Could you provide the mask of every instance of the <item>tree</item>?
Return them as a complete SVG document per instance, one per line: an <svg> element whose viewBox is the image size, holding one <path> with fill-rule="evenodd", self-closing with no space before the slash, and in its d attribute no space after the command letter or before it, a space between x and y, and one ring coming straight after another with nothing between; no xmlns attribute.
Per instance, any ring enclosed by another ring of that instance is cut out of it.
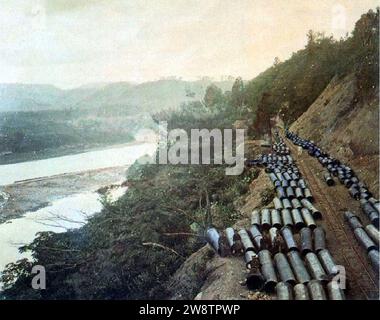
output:
<svg viewBox="0 0 380 320"><path fill-rule="evenodd" d="M207 107L213 107L223 101L223 93L221 89L214 84L211 84L207 87L204 98L204 102Z"/></svg>
<svg viewBox="0 0 380 320"><path fill-rule="evenodd" d="M245 94L244 85L243 81L241 77L237 77L232 87L231 96L231 102L234 107L241 107L244 105L245 101Z"/></svg>
<svg viewBox="0 0 380 320"><path fill-rule="evenodd" d="M279 58L279 57L276 56L274 60L273 66L276 68L281 62Z"/></svg>

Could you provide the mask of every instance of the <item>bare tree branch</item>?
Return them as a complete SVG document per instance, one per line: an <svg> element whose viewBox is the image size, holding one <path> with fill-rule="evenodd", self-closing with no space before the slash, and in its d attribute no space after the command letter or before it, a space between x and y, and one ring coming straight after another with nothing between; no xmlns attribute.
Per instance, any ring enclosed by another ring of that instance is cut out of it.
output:
<svg viewBox="0 0 380 320"><path fill-rule="evenodd" d="M173 253L184 259L186 258L173 249L157 243L150 242L146 242L141 244L144 246L149 246L158 247L164 249Z"/></svg>

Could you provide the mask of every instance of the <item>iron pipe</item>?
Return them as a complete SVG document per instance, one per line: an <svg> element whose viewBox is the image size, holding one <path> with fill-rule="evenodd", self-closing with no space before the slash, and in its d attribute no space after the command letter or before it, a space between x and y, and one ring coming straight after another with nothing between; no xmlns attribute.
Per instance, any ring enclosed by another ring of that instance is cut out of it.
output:
<svg viewBox="0 0 380 320"><path fill-rule="evenodd" d="M379 214L380 212L380 202L376 199L372 197L371 196L368 200L377 211Z"/></svg>
<svg viewBox="0 0 380 320"><path fill-rule="evenodd" d="M257 262L258 257L255 252L251 251L246 251L245 254L244 258L246 263L246 268L249 269L250 269L255 266L255 259Z"/></svg>
<svg viewBox="0 0 380 320"><path fill-rule="evenodd" d="M325 292L321 283L317 280L312 280L307 284L311 299L314 300L327 300L327 298Z"/></svg>
<svg viewBox="0 0 380 320"><path fill-rule="evenodd" d="M259 260L261 265L267 264L268 263L273 264L272 261L272 256L269 250L265 249L264 250L260 250L258 253Z"/></svg>
<svg viewBox="0 0 380 320"><path fill-rule="evenodd" d="M353 198L357 200L361 199L360 198L360 192L356 185L352 185L349 189L349 193L351 196Z"/></svg>
<svg viewBox="0 0 380 320"><path fill-rule="evenodd" d="M282 253L277 253L274 257L275 265L281 280L290 284L294 285L296 282L295 277L287 260L286 256Z"/></svg>
<svg viewBox="0 0 380 320"><path fill-rule="evenodd" d="M327 284L327 289L329 300L345 300L345 296L344 292L335 281L332 281Z"/></svg>
<svg viewBox="0 0 380 320"><path fill-rule="evenodd" d="M286 178L284 179L288 181L292 180L292 179L288 172L284 172L283 175L283 177Z"/></svg>
<svg viewBox="0 0 380 320"><path fill-rule="evenodd" d="M291 175L291 179L296 181L297 180L299 179L299 175L293 172Z"/></svg>
<svg viewBox="0 0 380 320"><path fill-rule="evenodd" d="M277 210L283 209L283 207L282 203L280 199L276 197L274 197L273 201L275 209L279 209Z"/></svg>
<svg viewBox="0 0 380 320"><path fill-rule="evenodd" d="M273 292L276 285L277 285L278 281L276 273L274 268L272 264L265 264L261 266L261 272L265 281L264 283L263 290L267 292Z"/></svg>
<svg viewBox="0 0 380 320"><path fill-rule="evenodd" d="M291 187L294 189L295 188L298 186L296 181L294 180L290 180L289 185Z"/></svg>
<svg viewBox="0 0 380 320"><path fill-rule="evenodd" d="M366 186L364 182L360 181L356 184L361 188L366 188Z"/></svg>
<svg viewBox="0 0 380 320"><path fill-rule="evenodd" d="M294 289L294 294L295 300L310 300L309 294L308 291L307 286L301 283L300 283L296 285L295 285L293 289Z"/></svg>
<svg viewBox="0 0 380 320"><path fill-rule="evenodd" d="M249 232L253 241L255 247L259 250L263 249L264 243L263 235L262 234L259 229L257 225L252 225L249 230Z"/></svg>
<svg viewBox="0 0 380 320"><path fill-rule="evenodd" d="M272 209L271 212L271 220L272 226L277 228L281 228L282 226L281 216L279 210L275 209Z"/></svg>
<svg viewBox="0 0 380 320"><path fill-rule="evenodd" d="M304 194L301 188L299 187L298 186L295 190L295 195L298 200L301 200L304 196Z"/></svg>
<svg viewBox="0 0 380 320"><path fill-rule="evenodd" d="M292 186L291 188L290 186L286 188L286 194L288 199L290 200L295 198L295 196Z"/></svg>
<svg viewBox="0 0 380 320"><path fill-rule="evenodd" d="M282 181L285 180L281 172L277 172L276 175L278 180Z"/></svg>
<svg viewBox="0 0 380 320"><path fill-rule="evenodd" d="M329 172L325 171L324 173L323 171L323 177L325 181L328 186L333 186L335 183Z"/></svg>
<svg viewBox="0 0 380 320"><path fill-rule="evenodd" d="M292 209L292 206L289 200L289 199L286 198L282 200L283 208L286 209Z"/></svg>
<svg viewBox="0 0 380 320"><path fill-rule="evenodd" d="M283 282L279 282L276 286L276 290L277 300L293 300L292 286L287 283Z"/></svg>
<svg viewBox="0 0 380 320"><path fill-rule="evenodd" d="M379 275L379 267L380 269L379 262L380 262L379 251L377 250L371 250L368 254L368 256L370 260L372 267L376 274Z"/></svg>
<svg viewBox="0 0 380 320"><path fill-rule="evenodd" d="M379 231L374 225L370 224L365 227L365 230L367 233L377 246L379 245L380 235Z"/></svg>
<svg viewBox="0 0 380 320"><path fill-rule="evenodd" d="M306 254L305 258L306 264L310 273L314 280L315 279L321 281L327 281L327 276L321 264L320 263L316 254L312 252Z"/></svg>
<svg viewBox="0 0 380 320"><path fill-rule="evenodd" d="M282 182L281 180L281 187L285 188L288 187L289 187L289 182L287 180L283 180Z"/></svg>
<svg viewBox="0 0 380 320"><path fill-rule="evenodd" d="M313 195L312 197L311 191L307 188L306 188L302 191L304 191L304 194L305 198L311 202L315 201L314 200Z"/></svg>
<svg viewBox="0 0 380 320"><path fill-rule="evenodd" d="M270 173L269 174L270 180L274 183L277 179L278 181L277 175L272 172Z"/></svg>
<svg viewBox="0 0 380 320"><path fill-rule="evenodd" d="M291 266L296 278L299 283L306 284L311 280L311 278L308 272L300 255L297 251L289 251L287 255Z"/></svg>
<svg viewBox="0 0 380 320"><path fill-rule="evenodd" d="M220 236L218 232L215 228L211 227L213 228L209 228L206 233L206 240L215 251L220 254L221 253L220 244Z"/></svg>
<svg viewBox="0 0 380 320"><path fill-rule="evenodd" d="M234 255L242 252L241 242L239 240L239 235L237 234L236 233L234 229L230 227L227 227L225 231L226 236L228 245L232 254Z"/></svg>
<svg viewBox="0 0 380 320"><path fill-rule="evenodd" d="M368 199L372 197L372 193L365 187L360 187L359 191L360 191L361 194L366 194L365 198Z"/></svg>
<svg viewBox="0 0 380 320"><path fill-rule="evenodd" d="M261 222L260 214L259 210L256 210L256 209L252 211L251 216L251 225L255 225L260 226Z"/></svg>
<svg viewBox="0 0 380 320"><path fill-rule="evenodd" d="M344 212L344 218L347 222L352 230L354 230L357 228L363 228L363 225L362 225L360 220L356 215L349 211L345 211L347 212Z"/></svg>
<svg viewBox="0 0 380 320"><path fill-rule="evenodd" d="M334 276L338 274L340 272L339 271L336 264L333 259L330 253L327 249L323 249L318 252L318 256L321 263L324 269L327 273L330 276Z"/></svg>
<svg viewBox="0 0 380 320"><path fill-rule="evenodd" d="M346 177L345 173L342 173L338 175L338 178L341 184L344 185L345 185L346 180L348 180Z"/></svg>
<svg viewBox="0 0 380 320"><path fill-rule="evenodd" d="M282 209L281 211L281 215L283 223L284 226L293 227L293 222L292 218L291 213L288 209Z"/></svg>
<svg viewBox="0 0 380 320"><path fill-rule="evenodd" d="M301 214L299 210L297 209L293 209L291 210L292 218L297 229L301 229L301 228L305 227L305 223L304 222Z"/></svg>
<svg viewBox="0 0 380 320"><path fill-rule="evenodd" d="M350 188L352 185L353 184L351 180L349 175L346 174L345 176L345 180L344 178L343 183L346 187L346 188Z"/></svg>
<svg viewBox="0 0 380 320"><path fill-rule="evenodd" d="M369 197L367 193L360 193L359 198L359 199L363 199L368 200Z"/></svg>
<svg viewBox="0 0 380 320"><path fill-rule="evenodd" d="M281 200L285 198L286 198L286 193L283 187L277 187L276 189L277 195L277 197Z"/></svg>
<svg viewBox="0 0 380 320"><path fill-rule="evenodd" d="M296 242L293 236L293 234L290 228L288 227L284 227L281 229L281 233L285 243L287 250L290 251L294 250L298 251L298 247Z"/></svg>
<svg viewBox="0 0 380 320"><path fill-rule="evenodd" d="M251 290L260 290L263 288L264 284L265 283L264 278L260 271L255 269L251 269L246 278L246 284L248 289Z"/></svg>
<svg viewBox="0 0 380 320"><path fill-rule="evenodd" d="M354 177L351 178L351 180L353 184L356 184L360 181L359 180L358 178L354 176Z"/></svg>
<svg viewBox="0 0 380 320"><path fill-rule="evenodd" d="M312 240L312 232L310 228L306 227L305 227L300 230L301 252L303 256L304 254L304 256L308 253L313 251Z"/></svg>
<svg viewBox="0 0 380 320"><path fill-rule="evenodd" d="M298 186L303 189L306 189L307 187L305 182L302 178L298 180Z"/></svg>
<svg viewBox="0 0 380 320"><path fill-rule="evenodd" d="M275 180L277 181L273 181L275 182L273 183L275 187L280 187L281 186L281 182L279 180Z"/></svg>
<svg viewBox="0 0 380 320"><path fill-rule="evenodd" d="M293 208L297 209L301 209L302 208L302 204L300 202L297 198L295 198L291 200L291 205L292 203Z"/></svg>
<svg viewBox="0 0 380 320"><path fill-rule="evenodd" d="M320 219L322 217L321 212L314 207L309 200L305 199L302 199L301 201L302 205L311 211L314 218L316 219Z"/></svg>
<svg viewBox="0 0 380 320"><path fill-rule="evenodd" d="M354 234L356 238L362 247L368 252L372 250L377 249L377 247L376 245L368 235L363 228L357 228L354 230Z"/></svg>
<svg viewBox="0 0 380 320"><path fill-rule="evenodd" d="M368 217L372 224L374 224L378 229L379 225L379 214L375 208L374 208L370 202L364 199L361 199L360 201L362 210Z"/></svg>
<svg viewBox="0 0 380 320"><path fill-rule="evenodd" d="M301 212L303 219L308 227L311 229L315 229L316 228L316 224L314 219L312 215L308 209L307 208L303 208L302 207Z"/></svg>
<svg viewBox="0 0 380 320"><path fill-rule="evenodd" d="M255 251L254 246L246 230L244 229L240 229L238 232L239 235L244 249L244 252L251 251Z"/></svg>
<svg viewBox="0 0 380 320"><path fill-rule="evenodd" d="M266 230L267 230L271 227L270 210L265 208L261 210L261 227Z"/></svg>
<svg viewBox="0 0 380 320"><path fill-rule="evenodd" d="M313 230L314 246L314 250L315 252L319 252L321 250L326 248L326 238L324 229L322 227L318 227Z"/></svg>

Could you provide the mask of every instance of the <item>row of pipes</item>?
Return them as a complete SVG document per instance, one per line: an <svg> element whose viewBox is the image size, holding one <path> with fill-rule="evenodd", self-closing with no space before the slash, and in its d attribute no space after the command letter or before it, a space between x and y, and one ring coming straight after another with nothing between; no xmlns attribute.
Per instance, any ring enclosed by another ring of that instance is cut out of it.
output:
<svg viewBox="0 0 380 320"><path fill-rule="evenodd" d="M214 228L209 228L207 232L208 243L220 254L224 251L225 246L231 255L244 255L246 266L249 271L246 280L247 287L252 290L263 290L267 292L276 292L277 299L284 300L314 300L327 299L340 300L345 299L344 293L332 279L339 273L339 269L326 246L326 235L324 229L316 224L316 220L321 219L323 214L313 205L314 199L291 156L289 150L280 137L276 136L278 142L273 145L274 153L261 156L245 163L249 166L255 166L264 167L275 188L276 196L273 200L273 208L254 209L251 214L251 220L250 227L236 230L230 227L220 233Z"/></svg>
<svg viewBox="0 0 380 320"><path fill-rule="evenodd" d="M308 151L308 154L316 158L326 170L323 174L323 177L328 186L334 186L335 182L333 177L337 177L340 182L347 188L351 197L360 201L360 205L363 212L368 218L371 223L364 227L360 218L351 211L344 212L344 220L349 226L358 242L366 251L371 264L375 272L379 274L379 242L380 238L379 233L380 200L374 198L364 182L357 177L353 169L331 156L320 148L312 141L301 138L293 132L286 131L286 137L296 145Z"/></svg>

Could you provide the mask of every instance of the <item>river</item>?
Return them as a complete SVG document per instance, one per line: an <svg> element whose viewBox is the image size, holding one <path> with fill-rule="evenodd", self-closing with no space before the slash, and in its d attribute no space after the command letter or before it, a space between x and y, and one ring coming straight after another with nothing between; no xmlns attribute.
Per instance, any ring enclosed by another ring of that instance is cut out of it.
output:
<svg viewBox="0 0 380 320"><path fill-rule="evenodd" d="M85 224L88 217L101 210L101 204L99 200L99 194L94 190L90 192L80 192L57 200L45 207L33 212L27 212L22 216L0 224L0 273L4 268L6 264L24 257L30 258L30 253L19 254L18 248L33 241L37 232L44 231L63 232L68 229L77 228ZM0 166L0 185L12 184L17 181L42 177L46 177L63 174L74 173L104 168L129 165L142 156L153 154L156 148L156 143L143 143L139 144L113 147L102 150L91 151L79 154L40 160ZM110 196L114 201L125 192L127 188L119 186L110 190ZM120 181L114 181L115 184L120 184Z"/></svg>
<svg viewBox="0 0 380 320"><path fill-rule="evenodd" d="M52 158L5 165L0 165L0 186L3 185L11 184L17 181L57 175L67 173L81 172L103 168L114 167L132 164L138 158L146 154L152 155L156 147L156 143L142 143L140 144L128 145L116 147L112 147L102 150L91 151L83 153Z"/></svg>

